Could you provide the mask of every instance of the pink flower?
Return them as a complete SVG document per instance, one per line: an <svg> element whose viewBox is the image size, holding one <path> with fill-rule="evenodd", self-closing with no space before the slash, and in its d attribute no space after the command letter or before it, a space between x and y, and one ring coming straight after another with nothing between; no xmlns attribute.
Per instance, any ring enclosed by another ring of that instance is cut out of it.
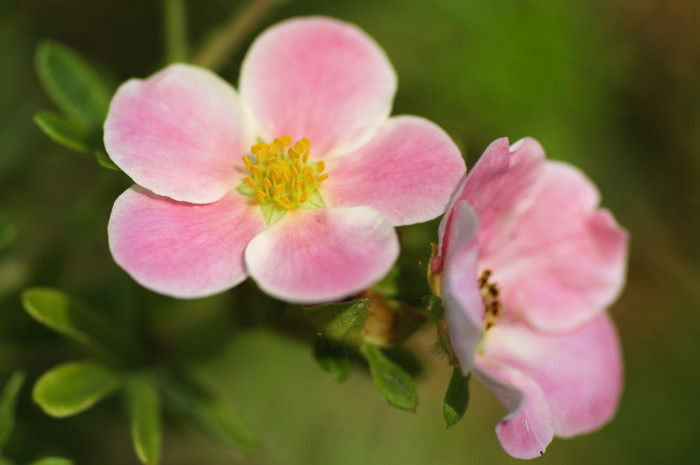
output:
<svg viewBox="0 0 700 465"><path fill-rule="evenodd" d="M622 384L622 364L619 343L613 324L604 311L615 300L624 283L628 236L616 223L609 211L598 209L599 195L592 183L576 168L560 162L546 161L541 146L533 139L524 139L509 148L507 139L499 139L491 144L456 193L451 207L440 225L439 255L432 261L433 272L437 274L453 349L463 372L473 372L510 411L495 429L501 443L508 453L517 458L533 458L542 454L554 436L566 437L594 430L610 420L616 411Z"/></svg>
<svg viewBox="0 0 700 465"><path fill-rule="evenodd" d="M396 75L382 50L357 27L325 17L291 19L268 29L255 40L241 67L240 97L232 87L209 71L184 64L173 65L144 80L130 80L117 89L105 125L105 144L112 160L137 183L116 200L109 223L109 241L114 260L142 285L160 293L182 298L205 297L235 286L250 275L264 291L291 302L314 303L338 299L360 291L382 277L396 260L399 248L394 226L423 222L441 215L466 168L457 148L443 130L427 120L411 116L388 117L396 87Z"/></svg>

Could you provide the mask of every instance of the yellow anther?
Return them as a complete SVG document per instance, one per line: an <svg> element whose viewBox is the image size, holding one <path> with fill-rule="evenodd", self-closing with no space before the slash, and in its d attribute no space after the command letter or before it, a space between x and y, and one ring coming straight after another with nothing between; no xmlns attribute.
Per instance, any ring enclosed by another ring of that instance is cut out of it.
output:
<svg viewBox="0 0 700 465"><path fill-rule="evenodd" d="M254 198L261 204L273 204L284 209L292 209L299 208L300 204L308 201L310 196L314 195L319 183L328 178L325 162L319 162L309 163L311 143L308 138L303 138L294 143L290 135L284 135L274 139L271 143L257 143L250 147L250 155L241 157L249 174L243 178L245 189L238 189L245 195L250 195L251 190Z"/></svg>

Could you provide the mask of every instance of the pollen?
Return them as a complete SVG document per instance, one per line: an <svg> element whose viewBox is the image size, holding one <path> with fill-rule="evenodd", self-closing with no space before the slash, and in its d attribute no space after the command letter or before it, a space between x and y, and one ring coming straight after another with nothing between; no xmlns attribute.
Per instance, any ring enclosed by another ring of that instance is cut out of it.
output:
<svg viewBox="0 0 700 465"><path fill-rule="evenodd" d="M502 305L499 298L499 289L496 283L490 282L491 271L487 269L482 272L478 282L480 288L485 309L483 328L484 332L487 331L494 326L502 313Z"/></svg>
<svg viewBox="0 0 700 465"><path fill-rule="evenodd" d="M289 210L299 208L318 188L329 176L325 171L326 167L324 161L314 162L309 161L311 145L309 138L302 138L294 144L290 135L284 135L275 139L270 143L258 143L252 146L249 154L241 156L247 172L243 181L248 190L246 195L250 195L258 201L261 205L270 204Z"/></svg>

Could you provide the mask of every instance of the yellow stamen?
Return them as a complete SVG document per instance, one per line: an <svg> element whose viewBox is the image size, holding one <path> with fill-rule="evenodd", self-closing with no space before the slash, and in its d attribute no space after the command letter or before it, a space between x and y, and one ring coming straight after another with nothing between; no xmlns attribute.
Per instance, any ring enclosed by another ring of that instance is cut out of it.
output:
<svg viewBox="0 0 700 465"><path fill-rule="evenodd" d="M270 204L286 210L299 208L302 204L308 201L311 195L315 195L319 184L327 179L326 164L322 161L309 163L311 142L308 138L302 138L294 143L290 135L284 135L274 139L269 143L258 143L252 146L250 151L251 155L246 155L242 158L248 173L243 179L245 189L238 189L245 195L252 195L261 204Z"/></svg>

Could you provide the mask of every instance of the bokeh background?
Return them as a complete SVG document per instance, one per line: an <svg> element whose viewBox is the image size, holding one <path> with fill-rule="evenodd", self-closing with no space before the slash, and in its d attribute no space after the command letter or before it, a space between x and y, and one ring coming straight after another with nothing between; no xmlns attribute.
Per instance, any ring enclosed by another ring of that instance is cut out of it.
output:
<svg viewBox="0 0 700 465"><path fill-rule="evenodd" d="M593 0L585 3L550 0L343 0L292 0L274 5L254 23L220 73L235 84L241 58L257 31L277 21L294 15L327 14L356 23L381 43L397 70L400 85L393 112L423 115L443 126L463 149L470 166L490 141L503 135L515 140L527 135L539 138L551 158L579 164L600 187L604 202L632 234L628 287L612 309L625 348L626 386L617 418L599 432L569 440L554 440L540 464L691 464L700 457L699 395L700 361L700 2L693 0ZM500 448L492 429L504 411L495 399L473 381L471 407L461 423L446 431L439 407L450 372L444 360L430 354L434 334L426 329L409 342L425 366L418 384L420 404L416 413L401 412L386 405L362 371L355 371L348 382L338 383L314 363L309 345L269 328L266 319L228 294L200 301L178 302L139 289L112 261L106 246L106 223L113 200L130 181L52 143L32 122L33 113L52 106L39 85L33 66L33 52L40 39L53 38L69 44L118 81L150 74L163 64L162 2L133 0L0 0L0 382L21 366L32 381L52 364L86 356L84 351L38 325L23 312L18 296L29 285L56 286L131 324L156 355L164 351L185 359L209 387L232 403L260 434L266 451L250 458L237 457L183 425L166 417L164 464L354 465L359 464L515 464ZM136 465L120 397L114 397L78 416L60 420L47 417L32 402L25 387L19 407L17 428L6 453L21 463L49 454L71 457L80 465ZM248 2L228 0L188 1L189 36L193 49ZM409 255L426 256L428 241L435 239L435 222L403 231Z"/></svg>

